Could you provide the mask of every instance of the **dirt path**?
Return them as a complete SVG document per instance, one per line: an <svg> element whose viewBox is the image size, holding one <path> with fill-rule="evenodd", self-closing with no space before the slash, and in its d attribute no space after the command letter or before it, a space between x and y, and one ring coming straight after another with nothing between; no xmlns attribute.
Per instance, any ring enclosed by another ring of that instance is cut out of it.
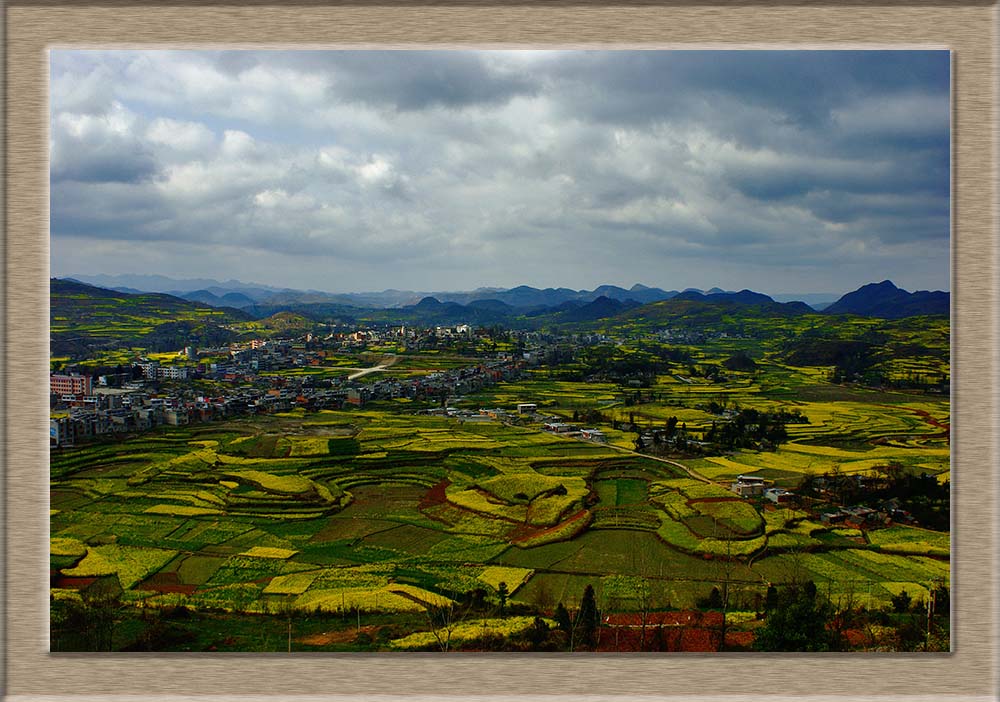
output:
<svg viewBox="0 0 1000 702"><path fill-rule="evenodd" d="M725 488L725 486L710 479L704 476L692 469L676 461L642 453L626 448L609 444L604 444L609 448L640 457L656 461L662 462L680 469L684 471L691 478L705 483L719 485Z"/></svg>

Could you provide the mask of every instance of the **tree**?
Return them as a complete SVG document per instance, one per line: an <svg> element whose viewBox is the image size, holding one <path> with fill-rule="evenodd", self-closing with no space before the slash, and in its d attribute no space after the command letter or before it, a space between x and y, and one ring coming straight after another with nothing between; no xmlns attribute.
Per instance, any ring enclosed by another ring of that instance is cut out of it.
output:
<svg viewBox="0 0 1000 702"><path fill-rule="evenodd" d="M533 650L539 650L544 646L548 639L550 631L549 625L540 617L535 617L532 625L527 632L527 638L530 643Z"/></svg>
<svg viewBox="0 0 1000 702"><path fill-rule="evenodd" d="M466 612L456 612L455 606L451 603L447 605L428 607L425 612L433 635L441 651L446 653L450 650L452 635L455 629L462 621Z"/></svg>
<svg viewBox="0 0 1000 702"><path fill-rule="evenodd" d="M721 592L718 587L713 586L707 598L703 602L703 606L707 609L718 610L722 609L723 604Z"/></svg>
<svg viewBox="0 0 1000 702"><path fill-rule="evenodd" d="M554 614L554 618L560 631L565 634L567 642L567 648L571 653L574 649L574 638L577 619L572 618L565 606L559 601Z"/></svg>
<svg viewBox="0 0 1000 702"><path fill-rule="evenodd" d="M769 584L766 591L764 607L765 607L765 611L769 611L775 608L778 603L778 590L773 584Z"/></svg>
<svg viewBox="0 0 1000 702"><path fill-rule="evenodd" d="M774 606L767 611L765 626L758 630L754 643L754 649L761 651L807 652L833 651L840 650L841 643L835 631L826 628L833 614L832 605L824 598L818 596L815 586L810 580L803 584L794 584L779 592Z"/></svg>
<svg viewBox="0 0 1000 702"><path fill-rule="evenodd" d="M904 588L898 595L891 596L891 602L894 613L904 613L909 611L912 598Z"/></svg>
<svg viewBox="0 0 1000 702"><path fill-rule="evenodd" d="M500 582L497 589L499 604L499 614L503 618L509 594L506 582Z"/></svg>
<svg viewBox="0 0 1000 702"><path fill-rule="evenodd" d="M592 649L596 646L597 630L600 622L595 593L593 585L587 585L584 591L580 606L576 616L577 626L580 631L580 638L582 643Z"/></svg>

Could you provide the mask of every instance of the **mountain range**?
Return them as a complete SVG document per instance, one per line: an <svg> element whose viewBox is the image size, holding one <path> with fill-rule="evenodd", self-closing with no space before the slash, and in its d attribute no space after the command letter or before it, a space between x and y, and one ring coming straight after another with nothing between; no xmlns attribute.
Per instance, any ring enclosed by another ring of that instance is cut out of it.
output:
<svg viewBox="0 0 1000 702"><path fill-rule="evenodd" d="M304 305L332 305L365 309L382 308L403 308L415 305L429 296L441 302L492 308L498 312L497 302L518 310L528 310L555 307L568 302L590 303L602 297L623 302L652 303L690 292L712 295L728 292L716 287L706 290L691 288L680 291L636 284L629 288L603 284L593 289L537 288L525 285L512 288L485 287L470 291L432 291L426 292L389 289L377 292L330 293L316 290L297 290L231 280L223 282L211 279L177 279L156 275L99 275L76 275L66 278L125 293L158 292L217 307L256 308L248 310L255 314ZM837 296L809 294L801 296L804 302L832 302ZM796 299L794 295L782 295L780 301Z"/></svg>
<svg viewBox="0 0 1000 702"><path fill-rule="evenodd" d="M749 313L780 316L798 316L817 312L803 301L779 301L767 295L749 290L727 291L716 288L705 291L689 288L679 292L636 284L629 289L606 284L591 290L521 286L509 289L483 288L474 291L427 294L415 299L417 292L392 290L375 293L332 294L319 291L256 287L234 281L191 289L158 294L158 297L241 312L249 318L264 319L280 313L293 313L318 322L353 323L359 321L408 324L444 324L467 323L477 325L510 324L529 327L573 325L614 318L668 321L681 317L707 323L742 309ZM864 285L823 308L822 315L850 314L891 319L931 314L948 315L950 303L950 293L921 291L910 293L889 281ZM159 276L146 276L158 288L218 282L204 279L179 281ZM62 285L71 284L93 290L94 296L107 296L110 290L94 287L75 279L53 279ZM127 296L151 294L120 285L113 293ZM117 282L142 282L134 277L125 277Z"/></svg>

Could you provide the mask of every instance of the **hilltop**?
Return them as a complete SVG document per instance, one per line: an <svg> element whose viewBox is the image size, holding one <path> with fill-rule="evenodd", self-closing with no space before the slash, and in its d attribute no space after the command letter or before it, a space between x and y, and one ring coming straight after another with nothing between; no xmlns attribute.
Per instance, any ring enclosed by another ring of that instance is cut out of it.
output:
<svg viewBox="0 0 1000 702"><path fill-rule="evenodd" d="M54 356L70 355L85 356L94 350L138 344L149 350L175 350L189 344L214 345L232 340L237 335L221 326L251 320L250 316L240 310L214 307L161 293L128 293L106 289L71 280L50 279L50 318L51 352Z"/></svg>
<svg viewBox="0 0 1000 702"><path fill-rule="evenodd" d="M828 314L845 314L892 319L926 315L947 315L950 311L950 294L942 291L918 291L911 293L898 287L889 280L885 280L879 283L871 283L845 295L823 311Z"/></svg>

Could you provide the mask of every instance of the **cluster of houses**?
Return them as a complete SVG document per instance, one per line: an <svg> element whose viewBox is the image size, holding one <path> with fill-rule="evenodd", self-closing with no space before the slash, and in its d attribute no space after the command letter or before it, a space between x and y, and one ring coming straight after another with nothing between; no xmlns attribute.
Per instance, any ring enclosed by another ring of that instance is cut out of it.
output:
<svg viewBox="0 0 1000 702"><path fill-rule="evenodd" d="M915 520L909 512L899 508L898 500L887 500L874 508L860 505L848 506L820 514L820 521L824 524L834 525L841 524L848 527L857 528L868 528L878 526L887 526L893 523L916 524Z"/></svg>
<svg viewBox="0 0 1000 702"><path fill-rule="evenodd" d="M288 357L282 349L294 350L294 344L278 344L269 349L265 345L237 349L233 355L236 365L218 370L223 375L217 380L231 380L237 375L243 382L236 384L216 383L210 396L197 385L185 382L199 376L174 377L162 373L165 368L178 368L143 359L111 384L80 373L55 373L50 376L50 446L69 446L104 436L140 432L162 425L177 425L226 419L237 416L287 411L299 407L309 410L338 409L348 406L362 406L370 401L400 398L435 401L452 395L477 391L500 381L517 379L525 363L507 354L469 367L437 372L415 378L381 378L372 382L357 382L342 378L317 382L313 376L306 374L294 377L262 376L250 372L243 376L242 364L272 363ZM156 382L166 378L174 381L162 390Z"/></svg>
<svg viewBox="0 0 1000 702"><path fill-rule="evenodd" d="M606 443L607 439L606 434L601 430L594 428L582 428L556 420L554 421L550 420L543 424L543 430L564 436L578 438L599 443Z"/></svg>
<svg viewBox="0 0 1000 702"><path fill-rule="evenodd" d="M821 513L818 517L822 523L828 525L841 525L852 528L870 528L884 526L894 523L914 524L915 520L910 513L900 508L898 500L894 498L880 503L873 507L858 505L845 506ZM771 482L761 477L741 474L730 484L730 490L741 497L749 498L762 497L778 505L796 501L795 493L773 486Z"/></svg>
<svg viewBox="0 0 1000 702"><path fill-rule="evenodd" d="M787 490L775 487L766 479L756 476L740 474L730 486L730 490L741 497L762 497L776 504L786 504L795 500L795 494Z"/></svg>
<svg viewBox="0 0 1000 702"><path fill-rule="evenodd" d="M727 332L719 332L711 330L697 329L686 327L671 328L667 327L654 332L655 336L661 340L673 343L696 344L703 344L709 341L724 339L745 339L750 337L743 334L731 334Z"/></svg>

